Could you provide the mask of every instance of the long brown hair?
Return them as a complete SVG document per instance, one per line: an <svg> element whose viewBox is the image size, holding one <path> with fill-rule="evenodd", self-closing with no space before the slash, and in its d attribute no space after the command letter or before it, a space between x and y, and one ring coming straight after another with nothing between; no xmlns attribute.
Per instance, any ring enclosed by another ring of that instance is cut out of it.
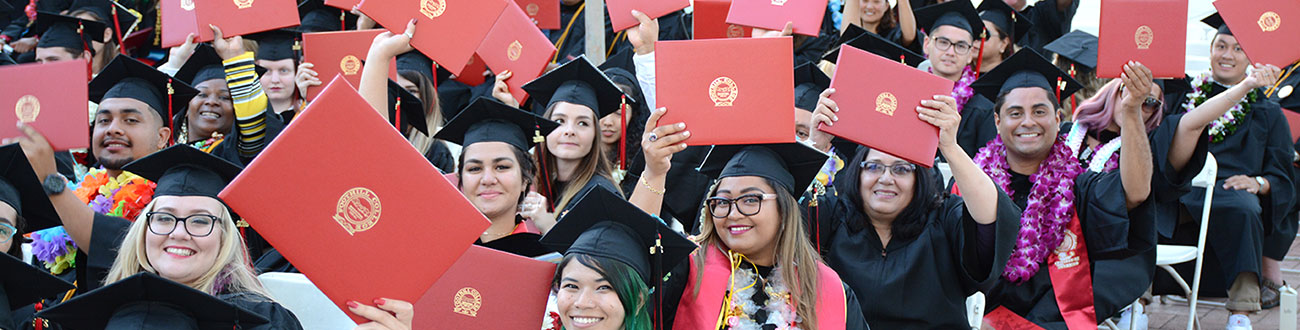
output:
<svg viewBox="0 0 1300 330"><path fill-rule="evenodd" d="M795 311L803 321L800 325L802 329L817 329L815 307L817 301L819 266L822 260L810 241L804 227L802 215L795 197L782 186L769 179L765 179L766 183L776 191L777 210L780 214L782 229L775 242L776 252L774 256L775 264L781 266L779 274L789 285L790 293L795 299ZM693 239L700 247L691 257L696 267L696 295L702 279L705 262L706 249L715 248L726 250L725 244L718 235L714 227L713 218L706 205L701 205L700 234ZM716 181L711 188L708 196L715 196L719 187Z"/></svg>
<svg viewBox="0 0 1300 330"><path fill-rule="evenodd" d="M594 176L602 176L611 182L615 182L611 174L613 169L608 158L608 153L605 146L600 140L600 134L593 134L593 139L589 142L592 146L587 155L582 158L574 172L574 176L565 185L563 191L560 191L558 200L555 196L548 196L553 200L559 201L555 206L556 210L563 209L584 187ZM538 167L538 177L548 180L552 183L556 181L558 177L557 160L552 152L546 152L544 157L536 160L542 165ZM547 110L543 117L550 119L556 107L553 103ZM593 124L599 121L599 112L595 109L591 109L593 113ZM621 195L623 193L616 183L614 186ZM540 148L548 148L544 143ZM543 154L537 153L536 158ZM550 187L549 184L543 187Z"/></svg>
<svg viewBox="0 0 1300 330"><path fill-rule="evenodd" d="M93 53L92 58L86 59L90 61L100 60L105 66L113 60L120 52L118 43L115 37L110 37L103 41L104 47L103 51L96 53L93 49L88 49ZM75 17L84 14L93 17L92 21L108 24L109 31L115 28L111 21L111 17L105 18L100 16L93 11L85 9L76 9L67 15ZM110 34L117 32L113 30ZM127 36L123 35L124 39Z"/></svg>
<svg viewBox="0 0 1300 330"><path fill-rule="evenodd" d="M429 132L428 136L411 128L406 133L408 139L416 149L422 153L427 153L431 146L435 143L441 142L432 137L443 124L443 118L441 108L441 102L438 98L438 94L434 87L432 82L421 73L414 71L398 71L401 77L411 82L417 86L419 90L418 96L424 106L426 122Z"/></svg>

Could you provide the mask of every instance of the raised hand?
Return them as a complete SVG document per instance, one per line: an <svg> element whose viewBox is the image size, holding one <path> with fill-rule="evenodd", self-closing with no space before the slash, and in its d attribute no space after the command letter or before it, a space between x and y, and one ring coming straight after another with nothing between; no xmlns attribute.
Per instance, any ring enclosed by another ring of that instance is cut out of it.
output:
<svg viewBox="0 0 1300 330"><path fill-rule="evenodd" d="M634 9L631 14L640 22L638 26L629 29L627 34L628 40L633 46L637 55L644 55L653 53L655 48L655 44L658 40L659 30L657 19L651 19L645 14Z"/></svg>
<svg viewBox="0 0 1300 330"><path fill-rule="evenodd" d="M823 124L827 127L833 126L838 120L837 112L839 112L838 106L836 102L829 97L836 91L832 88L828 88L819 95L818 104L814 110L810 125L809 139L814 143L815 148L824 152L829 152L831 147L832 135L821 130Z"/></svg>
<svg viewBox="0 0 1300 330"><path fill-rule="evenodd" d="M956 100L949 95L934 95L932 100L922 100L921 105L916 108L918 114L918 118L939 128L939 143L940 147L949 147L957 145L956 139L956 135L961 118L957 110Z"/></svg>
<svg viewBox="0 0 1300 330"><path fill-rule="evenodd" d="M646 124L641 144L646 163L645 170L648 175L657 175L661 177L667 174L671 166L672 155L687 149L687 144L683 142L690 137L690 132L685 129L685 123L675 123L658 126L659 119L666 113L666 108L659 108L652 112Z"/></svg>
<svg viewBox="0 0 1300 330"><path fill-rule="evenodd" d="M220 28L210 24L209 26L214 35L214 40L211 42L214 48L220 57L224 60L228 60L240 56L247 52L244 47L242 37L240 36L236 36L229 38L225 38Z"/></svg>

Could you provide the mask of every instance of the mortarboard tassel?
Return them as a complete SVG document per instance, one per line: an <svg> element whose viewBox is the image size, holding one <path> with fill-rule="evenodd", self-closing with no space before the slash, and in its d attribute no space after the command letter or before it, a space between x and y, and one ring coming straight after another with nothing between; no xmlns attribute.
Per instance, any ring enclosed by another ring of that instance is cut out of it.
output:
<svg viewBox="0 0 1300 330"><path fill-rule="evenodd" d="M339 14L340 24L340 30L346 30L346 12L341 10L340 10L340 16Z"/></svg>
<svg viewBox="0 0 1300 330"><path fill-rule="evenodd" d="M84 25L79 19L77 30L77 34L83 44L83 51L89 51L93 54L95 53L86 40L86 37L84 33ZM86 64L89 77L88 81L93 79L95 73L93 69L93 60L89 60Z"/></svg>
<svg viewBox="0 0 1300 330"><path fill-rule="evenodd" d="M628 107L626 101L626 94L621 97L620 111L621 123L620 137L618 145L619 149L618 151L619 155L619 170L627 170L626 154L627 140L627 135Z"/></svg>
<svg viewBox="0 0 1300 330"><path fill-rule="evenodd" d="M123 42L122 32L120 22L118 18L118 12L116 4L110 3L111 12L114 28L114 32L119 49L121 55L127 55L127 52Z"/></svg>
<svg viewBox="0 0 1300 330"><path fill-rule="evenodd" d="M550 173L547 164L547 147L545 143L545 137L540 134L540 124L535 124L533 143L537 144L537 161L539 166L541 175L538 181L540 183L539 192L545 197L547 201L544 205L549 212L554 212L551 199L551 183L549 179Z"/></svg>
<svg viewBox="0 0 1300 330"><path fill-rule="evenodd" d="M977 80L981 73L982 60L983 56L982 55L987 37L987 30L981 31L980 45L979 50L980 48L979 54L977 54L977 61L975 71L975 76Z"/></svg>
<svg viewBox="0 0 1300 330"><path fill-rule="evenodd" d="M401 127L401 96L396 97L396 101L394 115L394 126L401 134L405 135L405 132L402 132Z"/></svg>
<svg viewBox="0 0 1300 330"><path fill-rule="evenodd" d="M655 277L651 282L657 284L653 289L653 295L656 302L654 314L655 320L655 329L663 329L663 298L662 300L664 281L664 277L663 254L664 250L662 246L662 233L656 233L655 246L651 247L650 252L654 257L654 270L653 274Z"/></svg>
<svg viewBox="0 0 1300 330"><path fill-rule="evenodd" d="M900 60L899 60L901 64L907 65L905 61L905 55L900 55Z"/></svg>
<svg viewBox="0 0 1300 330"><path fill-rule="evenodd" d="M1056 98L1058 100L1060 100L1060 98L1062 91L1066 88L1067 84L1064 80L1063 78L1058 76L1057 79L1057 87L1058 87L1055 92Z"/></svg>
<svg viewBox="0 0 1300 330"><path fill-rule="evenodd" d="M38 317L33 319L32 325L35 330L43 330L45 326L48 326L48 321ZM43 309L43 301L37 302L34 306L34 314L41 312Z"/></svg>
<svg viewBox="0 0 1300 330"><path fill-rule="evenodd" d="M171 121L173 116L172 109L174 89L172 85L172 78L169 77L166 85L167 93L167 111L168 115L164 123L164 127L172 127L168 121ZM175 139L170 139L169 146L175 144Z"/></svg>
<svg viewBox="0 0 1300 330"><path fill-rule="evenodd" d="M1070 96L1071 100L1071 112L1077 111L1077 104L1076 95L1073 94ZM1077 73L1075 68L1075 64L1071 63L1070 65L1069 74L1072 78L1077 79L1076 75Z"/></svg>
<svg viewBox="0 0 1300 330"><path fill-rule="evenodd" d="M818 254L821 255L822 251L820 235L819 207L818 199L817 198L823 189L819 189L820 183L815 183L813 186L813 192L809 207L811 209L812 213L811 223L813 224L814 236L816 240L814 241L815 248Z"/></svg>

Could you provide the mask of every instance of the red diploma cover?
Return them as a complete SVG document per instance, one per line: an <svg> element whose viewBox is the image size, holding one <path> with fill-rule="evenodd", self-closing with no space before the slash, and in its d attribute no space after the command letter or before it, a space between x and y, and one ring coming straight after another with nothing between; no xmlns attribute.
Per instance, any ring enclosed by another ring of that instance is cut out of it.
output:
<svg viewBox="0 0 1300 330"><path fill-rule="evenodd" d="M556 264L515 255L480 246L470 246L459 259L415 304L416 313L412 326L417 329L529 329L538 327L542 324L552 280L556 271Z"/></svg>
<svg viewBox="0 0 1300 330"><path fill-rule="evenodd" d="M737 38L749 37L752 33L752 27L748 27L734 24L730 24L726 22L727 17L731 6L731 0L695 0L693 19L694 33L693 39L704 39Z"/></svg>
<svg viewBox="0 0 1300 330"><path fill-rule="evenodd" d="M631 13L632 10L636 10L646 14L649 18L654 19L667 15L690 6L690 0L605 0L610 21L614 31L621 31L635 26L640 23Z"/></svg>
<svg viewBox="0 0 1300 330"><path fill-rule="evenodd" d="M1300 2L1292 0L1217 0L1214 4L1224 21L1228 24L1237 40L1247 54L1252 63L1270 64L1284 68L1300 60L1300 47L1295 46L1300 40L1300 12Z"/></svg>
<svg viewBox="0 0 1300 330"><path fill-rule="evenodd" d="M214 25L222 30L223 36L227 38L300 25L296 0L187 0L194 2L199 42L213 41L213 34L208 25ZM181 35L182 43L185 36Z"/></svg>
<svg viewBox="0 0 1300 330"><path fill-rule="evenodd" d="M933 165L938 143L938 128L918 118L916 107L920 106L922 100L933 99L933 95L950 95L954 82L848 45L841 48L837 67L830 87L837 91L829 97L839 105L838 120L834 126L820 128L829 133L884 152L926 167Z"/></svg>
<svg viewBox="0 0 1300 330"><path fill-rule="evenodd" d="M193 32L197 36L202 36L198 28L197 18L195 14L195 3L199 0L161 0L160 5L162 25L160 45L165 48L169 48L182 45L189 34ZM211 38L211 32L209 28L208 31L209 38Z"/></svg>
<svg viewBox="0 0 1300 330"><path fill-rule="evenodd" d="M715 145L795 142L794 114L792 37L778 38L758 38L670 41L660 41L656 47L656 75L663 83L657 85L658 106L667 108L667 112L660 120L660 125L683 121L692 135L685 141L690 145Z"/></svg>
<svg viewBox="0 0 1300 330"><path fill-rule="evenodd" d="M515 6L506 6L496 23L476 52L482 63L497 73L508 71L512 72L511 78L505 81L515 99L522 104L527 100L527 93L520 87L525 83L541 75L550 61L556 50L547 37L538 30L522 9Z"/></svg>
<svg viewBox="0 0 1300 330"><path fill-rule="evenodd" d="M88 100L87 63L83 60L71 60L41 64L26 64L0 67L0 85L0 110L0 121L10 124L0 126L0 138L11 138L25 136L14 124L21 121L33 127L43 135L55 150L86 148L90 146L90 130L87 115Z"/></svg>
<svg viewBox="0 0 1300 330"><path fill-rule="evenodd" d="M348 301L370 302L381 297L416 302L487 228L490 222L449 183L344 80L336 77L324 91L218 196L241 215L343 311ZM349 314L359 324L365 319ZM267 199L273 191L276 198Z"/></svg>
<svg viewBox="0 0 1300 330"><path fill-rule="evenodd" d="M783 29L787 22L793 22L793 32L800 35L813 36L818 36L827 5L827 0L733 0L726 22L728 23L779 31Z"/></svg>
<svg viewBox="0 0 1300 330"><path fill-rule="evenodd" d="M541 29L552 30L561 28L560 15L560 0L514 0L519 7L532 19L536 22L536 26Z"/></svg>
<svg viewBox="0 0 1300 330"><path fill-rule="evenodd" d="M1156 78L1176 78L1185 76L1186 39L1187 31L1186 14L1188 10L1188 3L1184 0L1105 0L1101 5L1097 67L1097 78L1118 78L1123 71L1123 66L1130 61L1137 61L1148 67ZM1151 13L1159 13L1159 17L1153 18Z"/></svg>
<svg viewBox="0 0 1300 330"><path fill-rule="evenodd" d="M415 36L410 44L450 72L462 72L504 8L508 3L504 0L386 0L382 1L364 1L359 8L365 14L394 33L404 33L408 22L413 18L418 20Z"/></svg>

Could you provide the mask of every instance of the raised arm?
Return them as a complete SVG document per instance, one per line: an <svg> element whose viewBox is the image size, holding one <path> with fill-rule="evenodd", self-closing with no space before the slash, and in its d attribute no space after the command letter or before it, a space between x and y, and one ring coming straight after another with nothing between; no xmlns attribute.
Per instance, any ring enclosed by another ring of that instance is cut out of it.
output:
<svg viewBox="0 0 1300 330"><path fill-rule="evenodd" d="M412 19L407 25L404 34L395 34L390 31L386 31L376 36L369 50L365 64L363 68L360 85L357 90L363 97L384 119L388 122L387 85L388 74L390 67L390 61L399 54L413 50L410 41L416 30L416 20Z"/></svg>
<svg viewBox="0 0 1300 330"><path fill-rule="evenodd" d="M909 47L916 40L917 26L916 20L911 6L910 1L902 1L898 1L897 9L900 31L902 36L898 43L905 47Z"/></svg>
<svg viewBox="0 0 1300 330"><path fill-rule="evenodd" d="M863 12L860 0L844 0L843 13L839 28L841 35L851 25L861 25L861 17Z"/></svg>
<svg viewBox="0 0 1300 330"><path fill-rule="evenodd" d="M1151 150L1145 124L1142 115L1142 105L1154 86L1151 71L1139 62L1131 62L1124 67L1121 77L1124 85L1124 96L1121 100L1118 122L1121 128L1120 171L1128 209L1132 209L1146 201L1150 194L1153 169Z"/></svg>
<svg viewBox="0 0 1300 330"><path fill-rule="evenodd" d="M1199 138L1208 125L1225 114L1232 107L1246 97L1251 90L1269 85L1277 80L1282 70L1272 65L1256 64L1253 71L1245 80L1203 103L1185 114L1175 132L1173 144L1169 153L1169 161L1175 170L1181 171L1191 159L1195 150Z"/></svg>
<svg viewBox="0 0 1300 330"><path fill-rule="evenodd" d="M647 121L641 145L643 149L646 164L640 179L630 196L629 201L647 213L657 215L662 214L662 207L666 188L667 174L671 167L672 155L688 148L684 141L690 136L690 132L686 130L685 123L669 123L662 126L658 126L659 119L667 112L665 108L654 109Z"/></svg>
<svg viewBox="0 0 1300 330"><path fill-rule="evenodd" d="M263 90L255 70L253 53L245 50L240 35L225 40L219 28L212 26L214 36L213 46L223 60L223 66L227 85L230 90L236 117L238 151L242 157L251 158L260 152L266 145L266 115L269 109L269 99Z"/></svg>
<svg viewBox="0 0 1300 330"><path fill-rule="evenodd" d="M992 224L997 218L997 205L999 196L996 186L989 176L978 167L955 140L961 118L957 110L956 100L949 95L935 95L932 100L923 100L921 106L917 107L918 117L923 120L939 128L939 150L948 161L953 177L961 191L967 208L973 220L980 224Z"/></svg>

